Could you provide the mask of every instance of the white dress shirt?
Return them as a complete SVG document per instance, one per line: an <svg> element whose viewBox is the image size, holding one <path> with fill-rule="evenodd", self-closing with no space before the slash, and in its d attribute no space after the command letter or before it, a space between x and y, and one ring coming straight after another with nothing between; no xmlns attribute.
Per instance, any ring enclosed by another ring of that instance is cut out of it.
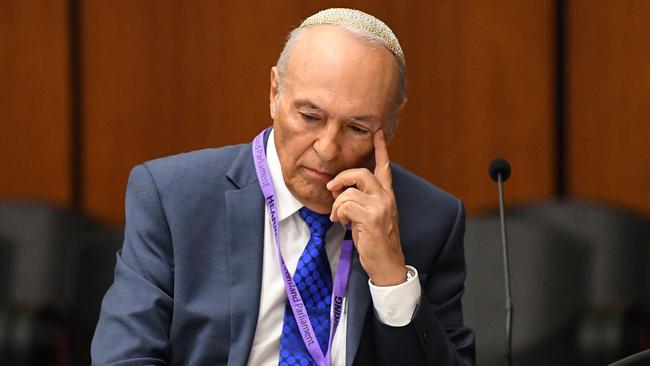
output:
<svg viewBox="0 0 650 366"><path fill-rule="evenodd" d="M265 208L265 217L262 280L259 313L254 339L248 362L249 366L278 366L280 341L287 298L280 270L276 244L270 222L269 211ZM309 229L297 211L304 206L290 193L284 181L275 145L273 131L271 131L267 145L266 153L271 176L276 193L276 205L278 212L281 251L288 270L293 275L299 259L310 238ZM378 287L368 281L376 315L383 323L393 326L403 326L409 323L419 300L421 290L415 269L408 267L416 273L404 283L396 286ZM344 299L341 318L332 343L331 358L331 365L345 365L345 359L347 316L347 293ZM326 250L334 280L340 253L340 245L345 233L344 227L339 223L334 223L326 235Z"/></svg>

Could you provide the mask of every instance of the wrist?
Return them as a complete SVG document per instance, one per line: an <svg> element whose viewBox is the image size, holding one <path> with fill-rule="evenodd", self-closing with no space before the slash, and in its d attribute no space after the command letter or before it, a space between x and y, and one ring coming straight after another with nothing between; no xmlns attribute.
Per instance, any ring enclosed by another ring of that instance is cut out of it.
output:
<svg viewBox="0 0 650 366"><path fill-rule="evenodd" d="M382 273L375 274L369 278L373 285L381 287L398 285L407 282L407 267L404 265L400 267L389 271L382 271Z"/></svg>

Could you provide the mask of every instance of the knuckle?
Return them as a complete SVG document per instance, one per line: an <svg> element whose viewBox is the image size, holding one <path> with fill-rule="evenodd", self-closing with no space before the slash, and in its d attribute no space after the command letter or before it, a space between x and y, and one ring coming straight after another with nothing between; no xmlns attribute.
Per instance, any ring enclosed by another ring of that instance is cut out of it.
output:
<svg viewBox="0 0 650 366"><path fill-rule="evenodd" d="M346 215L349 209L349 201L344 201L346 202L343 202L339 205L337 213L340 215Z"/></svg>

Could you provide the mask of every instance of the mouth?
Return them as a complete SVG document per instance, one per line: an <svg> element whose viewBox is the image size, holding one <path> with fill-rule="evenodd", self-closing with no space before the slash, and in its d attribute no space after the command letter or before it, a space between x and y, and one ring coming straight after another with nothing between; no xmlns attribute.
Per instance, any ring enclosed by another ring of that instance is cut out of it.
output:
<svg viewBox="0 0 650 366"><path fill-rule="evenodd" d="M334 178L334 175L329 173L314 169L303 166L304 169L308 176L320 181L328 182Z"/></svg>

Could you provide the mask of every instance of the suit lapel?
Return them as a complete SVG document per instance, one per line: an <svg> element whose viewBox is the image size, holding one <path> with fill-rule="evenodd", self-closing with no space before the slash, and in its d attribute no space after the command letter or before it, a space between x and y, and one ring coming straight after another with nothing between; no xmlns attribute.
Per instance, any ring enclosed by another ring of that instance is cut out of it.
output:
<svg viewBox="0 0 650 366"><path fill-rule="evenodd" d="M245 146L234 161L227 175L237 188L225 193L227 222L225 234L228 244L230 279L229 287L230 293L230 345L228 365L245 365L250 353L255 332L259 309L262 274L264 221L264 202L262 194L257 182L253 164L251 148L250 144Z"/></svg>
<svg viewBox="0 0 650 366"><path fill-rule="evenodd" d="M370 300L370 294L368 284L368 277L365 271L360 264L358 253L354 250L353 258L348 287L347 323L346 338L346 365L351 366L359 346Z"/></svg>

